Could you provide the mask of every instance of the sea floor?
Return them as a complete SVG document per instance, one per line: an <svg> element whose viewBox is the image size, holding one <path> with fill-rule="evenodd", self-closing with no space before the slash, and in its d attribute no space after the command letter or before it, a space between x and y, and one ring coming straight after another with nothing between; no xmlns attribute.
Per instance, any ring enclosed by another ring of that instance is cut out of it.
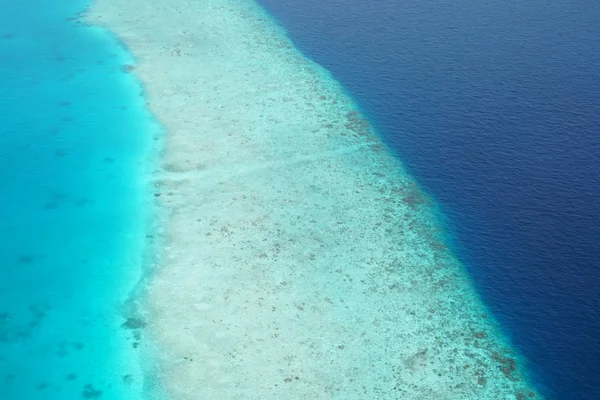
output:
<svg viewBox="0 0 600 400"><path fill-rule="evenodd" d="M477 296L466 273L448 249L435 216L435 206L382 143L367 120L338 83L326 71L303 56L266 12L249 0L185 1L97 0L87 20L108 27L120 37L137 58L135 72L144 82L149 107L167 131L162 165L154 175L154 193L166 213L156 271L146 290L144 331L159 345L157 375L172 399L521 399L536 396L516 355Z"/></svg>

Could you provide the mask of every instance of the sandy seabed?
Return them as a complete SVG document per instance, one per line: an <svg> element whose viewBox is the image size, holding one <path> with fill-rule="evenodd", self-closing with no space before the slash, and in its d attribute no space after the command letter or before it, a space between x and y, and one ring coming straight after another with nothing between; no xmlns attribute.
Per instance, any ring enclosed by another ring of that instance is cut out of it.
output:
<svg viewBox="0 0 600 400"><path fill-rule="evenodd" d="M145 86L149 107L167 131L160 170L152 177L165 217L157 268L145 291L149 332L161 350L156 356L156 374L171 399L523 399L535 396L514 355L481 302L463 269L445 245L431 202L383 144L342 87L325 70L303 56L264 10L250 0L96 0L88 19L115 32L138 59L135 71Z"/></svg>

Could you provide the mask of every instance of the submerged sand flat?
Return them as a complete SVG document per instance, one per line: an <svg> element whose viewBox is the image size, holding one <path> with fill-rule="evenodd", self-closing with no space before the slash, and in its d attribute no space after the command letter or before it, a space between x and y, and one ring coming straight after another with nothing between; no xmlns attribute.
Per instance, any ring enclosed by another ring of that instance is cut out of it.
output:
<svg viewBox="0 0 600 400"><path fill-rule="evenodd" d="M252 0L96 0L91 18L119 35L139 60L135 71L145 84L150 108L166 129L167 135L161 168L152 179L167 217L159 265L146 293L150 319L147 327L162 349L157 371L171 399L509 399L534 397L506 343L494 326L461 267L442 241L430 202L383 145L342 88L323 69L305 58L268 16Z"/></svg>

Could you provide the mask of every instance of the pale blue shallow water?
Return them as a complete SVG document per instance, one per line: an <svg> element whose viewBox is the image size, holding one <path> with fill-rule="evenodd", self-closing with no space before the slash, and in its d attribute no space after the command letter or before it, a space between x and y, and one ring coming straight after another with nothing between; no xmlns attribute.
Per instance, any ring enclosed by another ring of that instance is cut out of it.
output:
<svg viewBox="0 0 600 400"><path fill-rule="evenodd" d="M136 371L133 331L122 328L127 312L124 303L132 286L140 276L146 213L142 175L149 157L155 126L145 109L140 87L133 77L120 68L133 60L116 40L99 28L90 28L71 18L86 7L86 2L79 0L50 1L0 0L0 400L103 398L137 398L136 389L142 377Z"/></svg>

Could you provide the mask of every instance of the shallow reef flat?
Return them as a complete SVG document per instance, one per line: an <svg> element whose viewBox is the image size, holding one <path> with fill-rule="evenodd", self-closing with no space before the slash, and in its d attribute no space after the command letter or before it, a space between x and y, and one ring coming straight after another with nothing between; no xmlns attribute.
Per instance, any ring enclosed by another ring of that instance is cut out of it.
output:
<svg viewBox="0 0 600 400"><path fill-rule="evenodd" d="M250 0L97 0L88 19L117 33L139 60L134 70L145 84L149 106L167 131L161 168L153 175L155 194L165 212L158 266L146 290L147 329L163 350L156 355L158 379L163 380L169 399L509 399L537 398L514 354L482 304L463 269L445 245L432 204L381 141L341 86L323 69L302 55L265 11Z"/></svg>

